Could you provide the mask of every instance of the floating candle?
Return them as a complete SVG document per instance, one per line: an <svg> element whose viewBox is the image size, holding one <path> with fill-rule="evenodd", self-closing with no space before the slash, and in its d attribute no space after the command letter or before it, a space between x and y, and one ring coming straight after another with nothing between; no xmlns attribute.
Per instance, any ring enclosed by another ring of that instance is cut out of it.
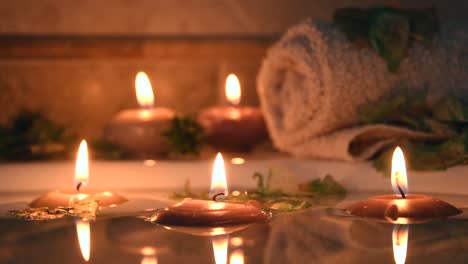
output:
<svg viewBox="0 0 468 264"><path fill-rule="evenodd" d="M232 106L226 107L214 107L206 109L199 114L198 119L205 131L207 142L216 148L235 151L248 151L255 145L268 138L267 132L263 116L260 110L255 107L239 107L241 96L240 84L236 75L230 74L226 80L226 97Z"/></svg>
<svg viewBox="0 0 468 264"><path fill-rule="evenodd" d="M156 212L149 220L167 227L167 228L178 231L200 235L207 235L211 236L229 233L243 228L247 224L266 221L272 216L265 212L258 206L256 202L248 202L245 204L221 202L216 201L216 197L226 195L228 192L223 158L219 152L213 165L212 180L210 192L214 200L199 200L187 198L181 202ZM195 227L205 227L198 229Z"/></svg>
<svg viewBox="0 0 468 264"><path fill-rule="evenodd" d="M161 136L161 132L170 126L171 120L175 117L175 113L170 109L161 107L153 108L154 98L152 87L148 76L143 72L139 72L136 77L135 84L137 99L142 109L130 109L119 112L111 121L105 129L105 136L111 142L126 149L137 156L145 158L166 154L168 149Z"/></svg>
<svg viewBox="0 0 468 264"><path fill-rule="evenodd" d="M36 208L43 207L55 208L60 206L65 207L72 206L75 201L84 199L89 195L94 195L94 200L99 201L99 205L105 207L112 207L127 201L125 198L111 191L96 191L88 190L87 186L89 185L89 170L88 157L87 144L85 140L81 141L76 161L75 174L73 185L76 190L60 191L58 190L44 194L30 203L30 207Z"/></svg>
<svg viewBox="0 0 468 264"><path fill-rule="evenodd" d="M397 147L393 153L392 166L391 182L395 194L383 195L371 197L367 200L356 203L347 208L347 212L354 215L365 217L375 218L390 221L396 223L403 224L430 221L435 218L447 217L461 213L459 209L441 200L426 195L412 194L408 194L409 191L404 156L401 148Z"/></svg>

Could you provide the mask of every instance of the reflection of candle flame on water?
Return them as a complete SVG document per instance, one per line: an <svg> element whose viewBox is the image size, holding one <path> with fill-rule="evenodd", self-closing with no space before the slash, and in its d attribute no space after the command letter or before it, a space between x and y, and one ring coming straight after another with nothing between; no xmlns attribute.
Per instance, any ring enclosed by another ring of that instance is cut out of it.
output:
<svg viewBox="0 0 468 264"><path fill-rule="evenodd" d="M212 197L217 194L222 193L226 195L228 194L228 190L227 185L226 176L223 157L222 157L221 153L218 153L214 162L212 173L211 184L210 193L210 197Z"/></svg>
<svg viewBox="0 0 468 264"><path fill-rule="evenodd" d="M241 249L237 249L233 251L230 256L230 259L229 263L232 264L244 264L244 255L242 250Z"/></svg>
<svg viewBox="0 0 468 264"><path fill-rule="evenodd" d="M88 220L84 219L77 219L75 223L76 227L79 244L82 255L85 260L85 261L89 261L90 257L90 224Z"/></svg>
<svg viewBox="0 0 468 264"><path fill-rule="evenodd" d="M400 147L397 147L394 151L392 159L391 181L394 193L400 196L405 196L409 192L405 160L403 153Z"/></svg>
<svg viewBox="0 0 468 264"><path fill-rule="evenodd" d="M395 225L393 229L392 235L393 249L394 259L396 264L404 264L406 259L408 238L409 226L407 225Z"/></svg>
<svg viewBox="0 0 468 264"><path fill-rule="evenodd" d="M215 261L216 264L227 264L227 260L228 240L228 236L226 235L220 235L212 238L212 243Z"/></svg>
<svg viewBox="0 0 468 264"><path fill-rule="evenodd" d="M141 253L143 256L142 260L141 260L140 264L158 264L158 262L155 249L151 247L145 247L141 249Z"/></svg>
<svg viewBox="0 0 468 264"><path fill-rule="evenodd" d="M244 253L242 249L239 248L244 244L242 237L232 237L230 240L230 246L235 249L231 252L230 257L229 263L232 264L244 264Z"/></svg>
<svg viewBox="0 0 468 264"><path fill-rule="evenodd" d="M139 72L136 77L135 80L135 88L136 92L137 100L139 104L142 108L152 108L153 106L154 100L154 96L152 88L151 83L147 75L143 72Z"/></svg>

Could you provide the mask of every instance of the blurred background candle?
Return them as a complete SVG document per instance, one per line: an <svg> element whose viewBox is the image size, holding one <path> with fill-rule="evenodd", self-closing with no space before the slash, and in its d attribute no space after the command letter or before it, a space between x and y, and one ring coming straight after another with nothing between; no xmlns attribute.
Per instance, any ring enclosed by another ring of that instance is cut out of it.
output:
<svg viewBox="0 0 468 264"><path fill-rule="evenodd" d="M148 76L143 72L139 72L136 77L135 84L136 94L140 109L129 109L119 112L111 121L106 128L105 133L106 138L111 142L126 149L135 155L142 158L148 158L167 154L168 150L166 145L162 139L161 132L165 129L169 127L171 120L175 117L175 113L170 109L162 107L153 107L154 97L152 87Z"/></svg>
<svg viewBox="0 0 468 264"><path fill-rule="evenodd" d="M239 151L250 151L256 144L260 143L268 138L268 136L263 116L259 108L253 107L239 106L241 99L241 88L238 78L233 74L229 74L226 80L226 88L225 86L226 98L231 106L219 107L212 107L204 110L199 114L198 119L205 131L207 142L218 150Z"/></svg>

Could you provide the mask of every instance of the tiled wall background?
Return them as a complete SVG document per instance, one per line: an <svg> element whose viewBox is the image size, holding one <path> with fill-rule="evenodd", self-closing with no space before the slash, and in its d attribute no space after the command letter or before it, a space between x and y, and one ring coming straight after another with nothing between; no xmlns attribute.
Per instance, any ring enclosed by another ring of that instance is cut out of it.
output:
<svg viewBox="0 0 468 264"><path fill-rule="evenodd" d="M0 123L6 123L21 109L38 111L84 137L98 137L107 121L120 109L137 106L133 84L135 74L141 70L146 71L152 80L157 105L170 107L184 113L195 112L207 106L224 103L223 89L224 79L230 71L238 74L243 90L243 105L258 105L255 88L256 73L267 48L289 26L307 17L329 18L335 8L352 5L366 6L384 3L408 7L437 6L444 20L464 20L468 6L468 1L462 0L429 1L421 0L410 1L400 0L314 0L104 0L1 0L0 7Z"/></svg>

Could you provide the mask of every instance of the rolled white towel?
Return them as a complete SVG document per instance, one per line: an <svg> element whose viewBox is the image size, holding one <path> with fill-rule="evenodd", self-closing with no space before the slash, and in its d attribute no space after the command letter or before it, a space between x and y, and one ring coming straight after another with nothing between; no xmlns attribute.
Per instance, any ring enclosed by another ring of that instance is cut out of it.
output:
<svg viewBox="0 0 468 264"><path fill-rule="evenodd" d="M347 40L344 34L330 22L308 20L289 29L280 40L269 50L258 75L257 86L262 109L269 132L274 144L278 149L299 157L312 157L343 160L360 160L369 158L384 146L392 143L398 138L438 138L440 135L412 131L401 127L385 125L359 125L359 108L366 104L378 102L384 95L396 88L404 86L411 90L427 89L429 93L449 93L468 88L467 68L468 64L468 38L465 32L443 28L439 38L429 47L414 45L408 52L408 57L403 60L397 73L389 72L385 61L372 49L358 48ZM361 141L366 141L368 148L354 148L353 146L362 146Z"/></svg>

